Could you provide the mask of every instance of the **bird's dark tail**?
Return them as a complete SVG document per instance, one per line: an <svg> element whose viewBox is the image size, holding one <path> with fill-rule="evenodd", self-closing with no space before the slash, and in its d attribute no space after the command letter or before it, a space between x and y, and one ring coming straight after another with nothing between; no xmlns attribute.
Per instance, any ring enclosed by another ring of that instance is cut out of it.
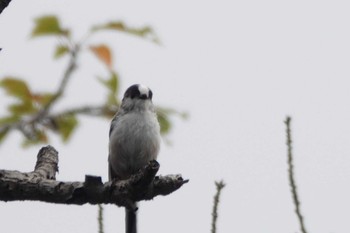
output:
<svg viewBox="0 0 350 233"><path fill-rule="evenodd" d="M135 207L134 209L130 209L126 208L125 211L126 211L125 214L126 233L137 233L137 207L135 203Z"/></svg>

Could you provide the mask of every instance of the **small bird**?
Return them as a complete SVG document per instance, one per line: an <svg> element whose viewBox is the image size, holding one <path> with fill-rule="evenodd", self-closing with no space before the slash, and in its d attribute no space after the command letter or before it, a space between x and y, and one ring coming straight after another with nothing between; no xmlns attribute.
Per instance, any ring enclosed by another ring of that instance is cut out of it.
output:
<svg viewBox="0 0 350 233"><path fill-rule="evenodd" d="M160 127L152 100L153 94L149 88L140 84L136 84L131 86L126 90L120 107L111 122L109 134L109 155L108 159L109 169L109 181L114 179L121 180L127 179L133 174L146 165L152 160L156 160L160 147ZM135 209L126 209L126 233L137 233L137 218Z"/></svg>

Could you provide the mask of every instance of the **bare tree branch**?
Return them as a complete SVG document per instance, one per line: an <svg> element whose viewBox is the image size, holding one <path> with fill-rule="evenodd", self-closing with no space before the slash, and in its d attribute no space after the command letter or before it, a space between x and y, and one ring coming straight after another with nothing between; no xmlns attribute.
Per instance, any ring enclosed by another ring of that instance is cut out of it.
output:
<svg viewBox="0 0 350 233"><path fill-rule="evenodd" d="M130 208L134 201L149 200L159 195L167 195L175 191L189 181L184 179L179 175L155 176L159 168L159 163L156 161L152 161L146 166L127 180L122 180L103 183L101 177L91 176L86 175L85 182L64 182L55 180L55 174L58 170L58 153L52 146L42 147L38 154L38 159L34 172L23 173L15 171L0 170L0 200L5 201L31 200L62 204L71 204L82 205L87 203L94 204L114 204Z"/></svg>
<svg viewBox="0 0 350 233"><path fill-rule="evenodd" d="M300 229L302 233L307 233L307 232L304 225L303 215L301 214L300 203L297 191L297 188L294 177L294 168L293 161L292 146L291 131L290 126L291 118L287 117L285 121L286 127L287 142L286 142L288 150L287 154L288 160L288 175L292 194L293 202L295 206L295 211L300 225Z"/></svg>

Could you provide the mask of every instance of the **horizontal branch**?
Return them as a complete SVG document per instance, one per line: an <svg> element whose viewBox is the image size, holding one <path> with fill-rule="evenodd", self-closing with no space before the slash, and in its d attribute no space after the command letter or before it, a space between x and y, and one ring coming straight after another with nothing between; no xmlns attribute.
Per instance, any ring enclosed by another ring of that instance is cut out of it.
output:
<svg viewBox="0 0 350 233"><path fill-rule="evenodd" d="M159 195L167 195L175 191L189 181L184 179L179 175L155 176L159 169L159 163L156 161L152 161L146 166L128 179L103 183L101 177L87 175L84 182L64 182L55 180L55 175L58 170L58 153L52 146L42 147L38 154L38 160L33 172L24 173L17 171L0 170L0 200L5 201L17 201L30 200L47 202L51 203L83 205L87 203L94 204L114 204L131 208L134 201L149 200Z"/></svg>
<svg viewBox="0 0 350 233"><path fill-rule="evenodd" d="M0 127L0 134L12 130L18 130L22 132L25 137L31 140L35 140L35 132L37 128L45 128L53 130L57 130L57 125L54 125L53 123L55 119L69 115L82 115L98 117L101 116L109 116L110 118L115 114L118 109L118 106L99 105L93 106L88 106L76 107L59 112L53 114L45 112L36 113L32 116L21 119L15 122L3 123Z"/></svg>

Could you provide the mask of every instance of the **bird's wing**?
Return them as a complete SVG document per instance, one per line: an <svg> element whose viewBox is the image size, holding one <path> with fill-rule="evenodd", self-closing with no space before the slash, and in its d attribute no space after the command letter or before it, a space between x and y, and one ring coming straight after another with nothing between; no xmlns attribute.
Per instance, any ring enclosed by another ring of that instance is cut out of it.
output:
<svg viewBox="0 0 350 233"><path fill-rule="evenodd" d="M110 125L109 136L110 137L115 125L117 122L121 114L120 111L118 111L113 118Z"/></svg>

